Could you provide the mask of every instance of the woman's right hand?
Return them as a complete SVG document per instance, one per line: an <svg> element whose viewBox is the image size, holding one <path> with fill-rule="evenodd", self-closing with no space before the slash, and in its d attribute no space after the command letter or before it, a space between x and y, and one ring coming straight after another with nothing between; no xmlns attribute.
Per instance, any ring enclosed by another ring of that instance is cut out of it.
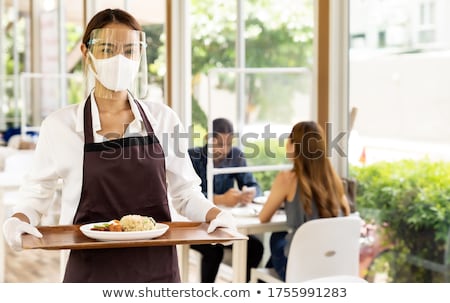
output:
<svg viewBox="0 0 450 303"><path fill-rule="evenodd" d="M16 251L22 251L22 242L21 235L24 233L28 233L41 239L42 235L39 230L30 224L19 219L15 217L11 217L4 222L3 227L3 231L4 237L6 241L11 248Z"/></svg>

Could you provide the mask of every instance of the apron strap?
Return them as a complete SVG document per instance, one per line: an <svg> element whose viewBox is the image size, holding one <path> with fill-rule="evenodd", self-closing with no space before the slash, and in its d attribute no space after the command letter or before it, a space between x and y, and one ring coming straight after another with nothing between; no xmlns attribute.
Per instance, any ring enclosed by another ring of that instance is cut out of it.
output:
<svg viewBox="0 0 450 303"><path fill-rule="evenodd" d="M92 124L91 105L91 100L90 95L89 95L86 101L84 109L84 130L85 144L92 143L94 142L93 132L92 128Z"/></svg>
<svg viewBox="0 0 450 303"><path fill-rule="evenodd" d="M137 100L134 100L137 106L144 123L145 129L146 127L147 132L149 135L153 135L154 133L153 129L147 117L144 112L143 108L142 107Z"/></svg>

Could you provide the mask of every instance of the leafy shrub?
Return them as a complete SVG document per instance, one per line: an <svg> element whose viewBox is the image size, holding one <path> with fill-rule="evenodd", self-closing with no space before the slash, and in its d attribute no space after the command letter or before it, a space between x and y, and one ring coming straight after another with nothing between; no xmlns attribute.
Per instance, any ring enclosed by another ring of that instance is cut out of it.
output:
<svg viewBox="0 0 450 303"><path fill-rule="evenodd" d="M393 243L398 251L406 251L411 255L440 264L446 264L450 263L445 253L450 224L450 163L440 161L434 162L427 159L420 160L404 160L393 162L381 162L361 167L351 167L351 176L357 179L358 185L357 208L365 219L370 216L367 210L377 209L378 216L374 218L385 225L384 229L386 238Z"/></svg>

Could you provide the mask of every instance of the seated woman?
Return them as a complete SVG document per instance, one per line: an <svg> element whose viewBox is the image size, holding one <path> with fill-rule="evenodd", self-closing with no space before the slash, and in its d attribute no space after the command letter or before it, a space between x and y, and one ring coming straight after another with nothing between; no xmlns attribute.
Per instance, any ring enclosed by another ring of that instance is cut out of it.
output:
<svg viewBox="0 0 450 303"><path fill-rule="evenodd" d="M269 262L274 268L282 280L285 280L287 258L292 237L299 226L309 220L320 218L334 217L350 214L350 207L345 195L341 179L334 170L330 161L327 157L327 153L324 134L322 129L315 121L298 122L293 128L286 143L286 156L293 161L293 169L289 171L283 171L278 173L273 183L268 199L259 215L260 222L268 222L283 203L286 211L287 223L290 228L290 232L273 233L270 240L271 256Z"/></svg>

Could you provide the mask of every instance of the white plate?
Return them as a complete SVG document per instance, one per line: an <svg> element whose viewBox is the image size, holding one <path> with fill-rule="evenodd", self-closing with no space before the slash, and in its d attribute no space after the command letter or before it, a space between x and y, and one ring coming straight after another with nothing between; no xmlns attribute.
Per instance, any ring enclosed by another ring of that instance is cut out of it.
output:
<svg viewBox="0 0 450 303"><path fill-rule="evenodd" d="M259 211L255 209L255 208L247 206L248 207L236 207L232 209L231 208L231 213L236 216L243 217L254 217L258 216Z"/></svg>
<svg viewBox="0 0 450 303"><path fill-rule="evenodd" d="M164 234L168 230L169 226L165 224L161 223L156 223L155 229L146 231L117 232L107 231L102 231L90 230L95 225L99 225L104 224L109 222L99 222L87 224L80 226L80 231L86 236L90 238L102 241L115 241L138 240L142 240L155 238L160 236Z"/></svg>
<svg viewBox="0 0 450 303"><path fill-rule="evenodd" d="M254 203L259 204L265 204L268 198L267 196L257 196L259 197L255 197L253 200Z"/></svg>

